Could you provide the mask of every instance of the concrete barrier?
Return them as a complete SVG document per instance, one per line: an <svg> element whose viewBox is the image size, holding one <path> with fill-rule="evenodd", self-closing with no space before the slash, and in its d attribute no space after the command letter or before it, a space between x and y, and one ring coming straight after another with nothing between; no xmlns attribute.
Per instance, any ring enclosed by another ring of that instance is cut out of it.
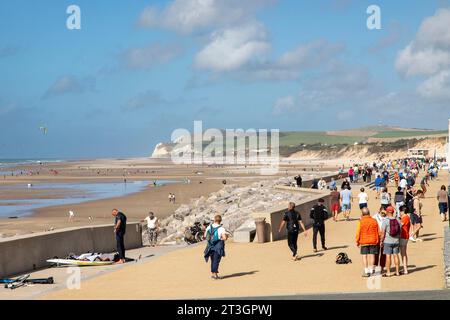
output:
<svg viewBox="0 0 450 320"><path fill-rule="evenodd" d="M13 237L4 239L0 239L0 277L5 277L27 272L47 266L46 260L54 257L65 258L68 254L73 253L78 254L92 252L116 252L116 247L115 236L113 232L113 225L101 225L99 226L85 227L61 229L53 231ZM127 249L142 247L141 227L140 223L128 223L125 238L125 245Z"/></svg>
<svg viewBox="0 0 450 320"><path fill-rule="evenodd" d="M294 192L300 192L308 194L308 198L305 199L296 204L296 210L301 214L302 220L306 228L311 228L313 221L309 216L311 208L316 204L320 198L325 199L325 206L327 207L330 217L331 215L330 207L331 201L330 193L328 190L322 191L304 188L288 187L281 187L275 187L278 189L288 190ZM287 209L287 205L277 206L263 212L254 212L252 215L253 218L265 218L268 225L269 241L277 241L286 238L286 230L282 230L279 234L278 228Z"/></svg>

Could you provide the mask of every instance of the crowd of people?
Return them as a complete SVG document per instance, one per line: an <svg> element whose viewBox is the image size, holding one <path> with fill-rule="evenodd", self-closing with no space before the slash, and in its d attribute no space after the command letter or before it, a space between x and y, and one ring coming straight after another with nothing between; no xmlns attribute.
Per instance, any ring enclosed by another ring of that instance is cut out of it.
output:
<svg viewBox="0 0 450 320"><path fill-rule="evenodd" d="M310 187L314 189L330 189L331 216L334 222L339 221L339 216L342 212L345 221L351 221L352 205L355 199L352 188L361 179L375 190L375 198L379 200L378 211L372 215L369 206L369 194L366 187L360 187L357 197L359 213L356 234L356 244L360 249L364 268L363 277L369 277L377 272L386 277L394 275L408 274L408 261L407 246L409 241L421 242L420 232L423 227L422 210L422 200L426 194L429 180L437 178L440 164L431 160L427 161L410 159L392 161L352 166L347 172L348 178L343 179L340 192L337 187L337 181L332 178L328 185L323 178L314 180ZM202 239L206 239L207 244L204 255L206 261L211 260L211 278L220 279L218 274L221 258L225 256L225 242L230 234L222 227L222 216L216 215L213 222L201 229ZM278 232L286 229L288 246L292 253L292 260L299 260L297 241L301 228L306 238L308 232L299 212L295 210L295 204L290 202L279 226ZM325 222L330 216L324 199L319 199L309 212L309 216L312 221L312 244L314 253L318 251L317 243L319 235L322 249L326 251ZM120 263L125 262L125 251L123 239L125 234L126 216L116 209L112 211L116 219L115 230ZM160 224L152 211L143 221L147 224L150 246L156 246ZM448 221L449 199L446 186L443 185L437 195L442 221ZM302 177L299 175L294 178L298 187L303 187ZM423 176L418 187L416 182L423 171ZM169 202L175 202L174 195L170 193ZM393 196L389 191L393 186L395 190ZM395 272L390 272L393 265Z"/></svg>
<svg viewBox="0 0 450 320"><path fill-rule="evenodd" d="M373 164L355 165L349 168L339 191L335 182L332 178L328 186L330 190L331 216L336 223L341 212L345 221L351 221L352 205L355 199L352 188L356 183L363 181L375 190L375 198L380 202L376 212L372 216L369 206L369 194L365 186L360 188L357 197L360 214L357 218L356 244L360 249L364 267L363 277L369 277L377 271L385 277L391 277L391 264L395 267L395 275L408 274L408 263L407 246L409 241L416 242L421 242L420 232L423 227L422 208L422 200L427 192L430 180L437 179L441 163L430 159L404 159L396 161L374 162ZM297 238L300 227L307 233L300 214L295 211L295 204L290 203L281 223L279 233L286 224L288 245L293 255L293 260L298 260L297 251ZM311 210L310 216L312 220L313 236L313 250L317 253L317 233L321 236L322 248L326 251L325 240L325 221L328 216L327 208L323 204L323 198ZM446 186L442 185L437 195L438 206L442 221L448 221L449 197ZM322 179L312 182L311 188L318 189L325 189ZM395 193L390 193L389 188L395 188ZM340 168L341 176L345 172L344 168ZM299 180L300 175L294 178ZM415 182L420 179L420 183Z"/></svg>

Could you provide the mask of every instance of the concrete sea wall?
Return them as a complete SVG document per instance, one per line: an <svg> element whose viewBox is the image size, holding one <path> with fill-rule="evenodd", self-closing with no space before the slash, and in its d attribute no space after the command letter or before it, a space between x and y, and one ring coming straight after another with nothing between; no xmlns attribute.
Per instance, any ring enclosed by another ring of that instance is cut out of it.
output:
<svg viewBox="0 0 450 320"><path fill-rule="evenodd" d="M113 232L113 225L102 225L98 226L62 229L54 231L13 237L0 240L0 277L10 276L27 272L50 265L45 261L54 257L64 258L71 253L78 254L92 252L104 252L108 253L116 251L116 247L115 236ZM125 245L127 249L142 247L141 226L139 223L131 223L127 225L127 231L125 237Z"/></svg>

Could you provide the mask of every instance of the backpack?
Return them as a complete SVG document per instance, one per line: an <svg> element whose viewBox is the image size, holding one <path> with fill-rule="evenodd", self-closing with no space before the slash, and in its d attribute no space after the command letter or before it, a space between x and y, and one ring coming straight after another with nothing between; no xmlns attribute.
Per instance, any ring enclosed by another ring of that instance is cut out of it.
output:
<svg viewBox="0 0 450 320"><path fill-rule="evenodd" d="M336 264L347 264L352 263L351 259L349 259L348 255L345 253L342 252L338 254L336 258Z"/></svg>
<svg viewBox="0 0 450 320"><path fill-rule="evenodd" d="M216 242L220 240L219 237L218 232L218 228L219 230L220 226L216 228L213 227L211 223L209 231L207 232L206 239L210 245L214 245Z"/></svg>
<svg viewBox="0 0 450 320"><path fill-rule="evenodd" d="M397 219L389 219L389 235L392 237L396 237L399 235L400 231L400 225Z"/></svg>

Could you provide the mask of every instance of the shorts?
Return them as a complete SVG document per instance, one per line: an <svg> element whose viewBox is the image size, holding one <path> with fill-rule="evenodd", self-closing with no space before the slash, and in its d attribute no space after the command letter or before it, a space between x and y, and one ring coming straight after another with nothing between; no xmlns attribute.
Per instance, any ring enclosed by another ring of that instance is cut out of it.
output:
<svg viewBox="0 0 450 320"><path fill-rule="evenodd" d="M376 192L379 193L380 193L381 189L382 188L377 186L376 188Z"/></svg>
<svg viewBox="0 0 450 320"><path fill-rule="evenodd" d="M401 245L397 244L384 243L383 249L383 253L387 255L395 254L399 254L399 250L400 246Z"/></svg>
<svg viewBox="0 0 450 320"><path fill-rule="evenodd" d="M359 206L360 209L367 208L368 207L367 203L360 203Z"/></svg>
<svg viewBox="0 0 450 320"><path fill-rule="evenodd" d="M408 243L409 239L405 239L401 238L400 241L400 247L406 247Z"/></svg>
<svg viewBox="0 0 450 320"><path fill-rule="evenodd" d="M439 203L439 208L440 214L446 214L448 209L448 207L447 203Z"/></svg>
<svg viewBox="0 0 450 320"><path fill-rule="evenodd" d="M412 225L421 224L422 222L422 217L419 216L415 213L411 213L410 216L410 220Z"/></svg>
<svg viewBox="0 0 450 320"><path fill-rule="evenodd" d="M337 203L333 203L331 208L332 212L339 211L339 204Z"/></svg>
<svg viewBox="0 0 450 320"><path fill-rule="evenodd" d="M378 254L379 246L377 245L367 245L365 246L361 246L360 251L361 255L373 254L376 255Z"/></svg>
<svg viewBox="0 0 450 320"><path fill-rule="evenodd" d="M342 204L342 211L347 211L351 210L351 205L350 203L348 204Z"/></svg>

